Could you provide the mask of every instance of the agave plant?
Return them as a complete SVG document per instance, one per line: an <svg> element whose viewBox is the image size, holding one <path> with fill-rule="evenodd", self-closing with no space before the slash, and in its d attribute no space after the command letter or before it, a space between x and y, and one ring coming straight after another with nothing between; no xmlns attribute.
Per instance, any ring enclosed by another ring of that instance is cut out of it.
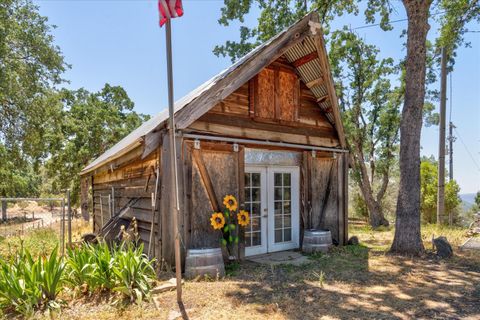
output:
<svg viewBox="0 0 480 320"><path fill-rule="evenodd" d="M133 244L125 244L115 249L115 261L113 269L117 282L117 286L112 290L120 292L130 299L130 301L139 303L144 299L149 297L150 289L155 277L155 274L153 266L154 261L149 259L143 252L143 244L136 248Z"/></svg>

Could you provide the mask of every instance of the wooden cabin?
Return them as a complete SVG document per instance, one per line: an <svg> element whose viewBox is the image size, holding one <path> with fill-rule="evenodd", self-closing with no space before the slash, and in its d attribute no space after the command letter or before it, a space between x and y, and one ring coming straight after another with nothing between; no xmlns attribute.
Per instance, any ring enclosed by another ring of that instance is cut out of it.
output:
<svg viewBox="0 0 480 320"><path fill-rule="evenodd" d="M311 13L181 99L175 103L176 139L180 211L179 220L182 254L184 259L186 249L218 247L220 232L211 228L209 219L212 213L223 209L222 199L227 194L236 195L241 207L250 212L252 221L242 234L238 247L239 257L300 248L304 229L330 229L334 243L341 245L347 241L347 200L348 158L342 124L318 15ZM174 236L170 198L172 191L172 179L169 168L171 147L168 136L168 111L164 111L149 120L82 170L82 210L93 212L94 228L96 232L112 217L123 211L128 218L136 217L141 239L152 251L157 259L174 264ZM90 189L94 205L88 203L88 193Z"/></svg>

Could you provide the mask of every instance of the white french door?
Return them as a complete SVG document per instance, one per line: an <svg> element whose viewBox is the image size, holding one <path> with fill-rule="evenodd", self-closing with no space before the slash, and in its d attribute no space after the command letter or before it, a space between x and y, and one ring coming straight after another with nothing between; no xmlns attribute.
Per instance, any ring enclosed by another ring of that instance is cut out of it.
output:
<svg viewBox="0 0 480 320"><path fill-rule="evenodd" d="M250 225L247 227L245 237L247 256L271 252L298 248L299 244L299 167L265 166L252 166L245 169L245 209L250 212L251 220Z"/></svg>

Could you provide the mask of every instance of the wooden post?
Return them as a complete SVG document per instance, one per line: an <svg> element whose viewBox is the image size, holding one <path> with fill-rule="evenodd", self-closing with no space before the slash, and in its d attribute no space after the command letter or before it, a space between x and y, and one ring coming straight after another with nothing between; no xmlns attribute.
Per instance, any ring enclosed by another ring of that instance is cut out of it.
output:
<svg viewBox="0 0 480 320"><path fill-rule="evenodd" d="M100 216L101 224L101 228L103 228L103 210L102 195L99 196L100 200ZM110 209L110 197L109 199L109 211Z"/></svg>
<svg viewBox="0 0 480 320"><path fill-rule="evenodd" d="M67 214L68 224L68 243L69 247L71 247L72 241L72 214L71 205L70 194L70 190L67 190L67 206L68 210Z"/></svg>
<svg viewBox="0 0 480 320"><path fill-rule="evenodd" d="M7 201L2 201L2 219L5 223L7 220Z"/></svg>
<svg viewBox="0 0 480 320"><path fill-rule="evenodd" d="M65 242L65 202L66 201L62 200L61 205L62 205L61 214L61 221L60 226L61 234L60 238L61 246L61 255L64 256L64 252L65 250L64 246Z"/></svg>
<svg viewBox="0 0 480 320"><path fill-rule="evenodd" d="M172 209L174 230L175 246L176 283L177 295L177 302L181 303L182 301L181 270L180 235L178 225L179 206L178 191L177 165L176 158L175 128L174 113L174 102L173 79L172 56L171 29L171 21L169 18L166 23L166 45L167 67L168 98L169 114L169 131L171 150L169 151L170 155L170 168L171 172L170 177L172 180L172 195L170 198L170 208Z"/></svg>
<svg viewBox="0 0 480 320"><path fill-rule="evenodd" d="M111 206L112 208L110 212L110 218L112 218L115 214L115 191L113 185L111 188L111 201L112 205Z"/></svg>
<svg viewBox="0 0 480 320"><path fill-rule="evenodd" d="M89 221L88 201L88 197L89 181L90 177L82 177L81 180L81 214L83 218L85 221Z"/></svg>

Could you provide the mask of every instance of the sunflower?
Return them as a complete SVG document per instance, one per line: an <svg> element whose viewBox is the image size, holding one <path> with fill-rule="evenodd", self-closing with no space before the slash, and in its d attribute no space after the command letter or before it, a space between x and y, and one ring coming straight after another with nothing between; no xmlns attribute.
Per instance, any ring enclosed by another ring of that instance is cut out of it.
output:
<svg viewBox="0 0 480 320"><path fill-rule="evenodd" d="M232 211L236 211L238 206L236 198L232 195L228 195L224 197L223 203L226 207L228 210Z"/></svg>
<svg viewBox="0 0 480 320"><path fill-rule="evenodd" d="M222 213L216 212L214 213L213 213L210 219L212 227L216 230L219 229L223 228L225 224L225 219Z"/></svg>
<svg viewBox="0 0 480 320"><path fill-rule="evenodd" d="M248 225L250 221L249 213L248 212L244 210L240 210L240 211L237 216L238 222L239 225L244 226L244 227Z"/></svg>

